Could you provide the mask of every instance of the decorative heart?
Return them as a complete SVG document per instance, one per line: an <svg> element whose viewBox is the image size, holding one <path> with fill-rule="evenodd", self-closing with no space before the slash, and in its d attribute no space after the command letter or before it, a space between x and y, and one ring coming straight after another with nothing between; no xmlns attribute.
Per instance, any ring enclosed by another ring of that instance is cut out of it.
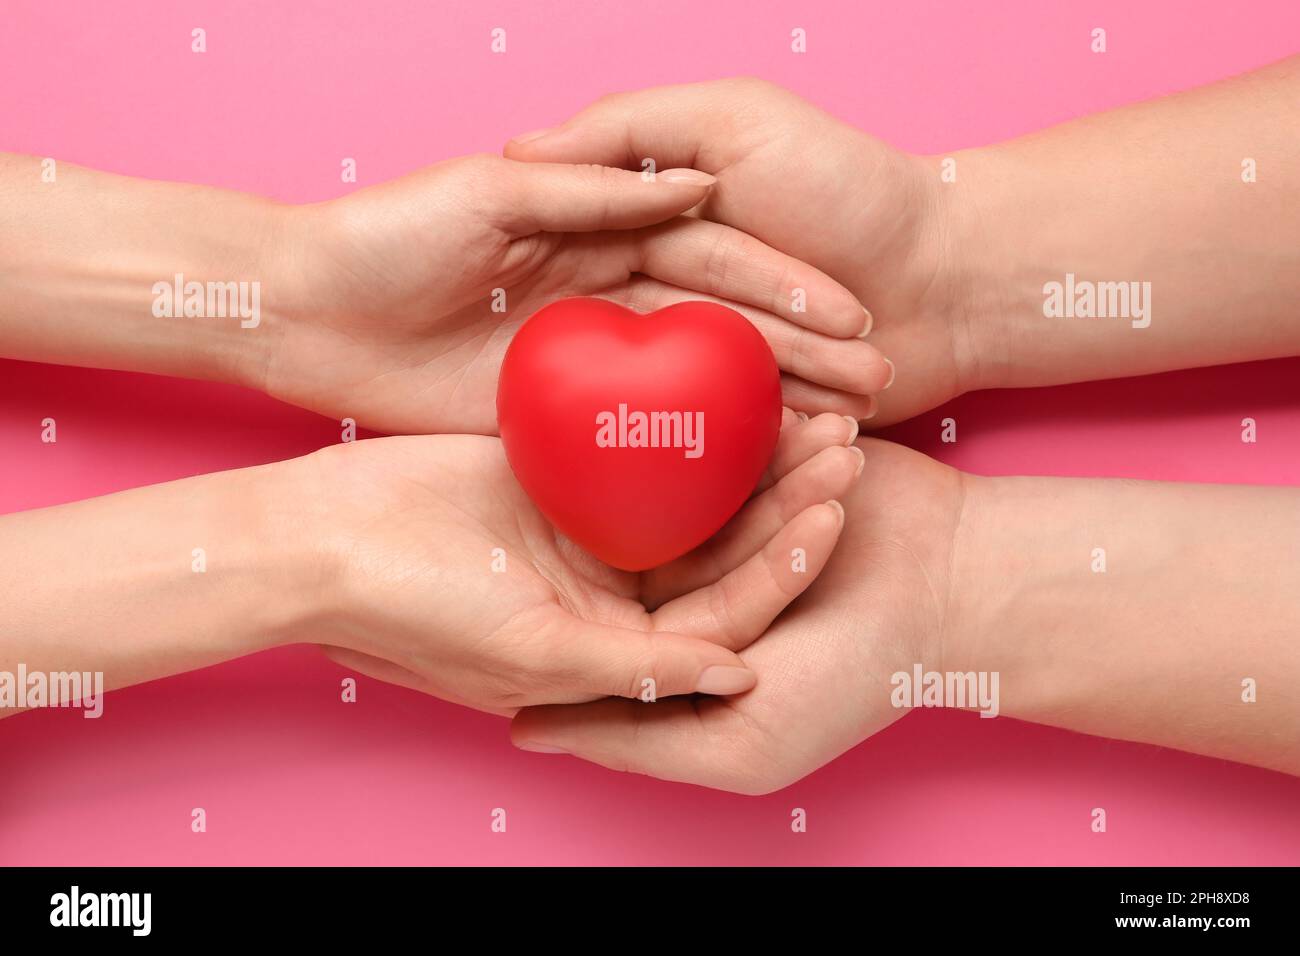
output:
<svg viewBox="0 0 1300 956"><path fill-rule="evenodd" d="M709 302L684 302L642 316L604 299L572 298L554 302L534 314L514 337L503 360L497 395L499 429L513 473L547 519L579 545L614 567L635 572L670 561L704 542L734 515L753 491L776 446L782 414L779 373L771 350L757 330L734 310Z"/></svg>

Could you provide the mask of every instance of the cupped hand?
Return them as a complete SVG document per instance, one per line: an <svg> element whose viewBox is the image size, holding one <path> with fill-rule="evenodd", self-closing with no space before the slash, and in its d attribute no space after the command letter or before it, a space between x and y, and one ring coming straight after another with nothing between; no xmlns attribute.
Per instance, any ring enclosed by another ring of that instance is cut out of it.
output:
<svg viewBox="0 0 1300 956"><path fill-rule="evenodd" d="M822 270L845 285L875 317L869 340L896 365L897 378L880 398L872 426L892 423L937 405L978 384L979 359L968 313L963 266L951 251L956 206L954 184L941 182L939 162L905 154L834 118L777 85L754 79L734 79L610 95L555 128L522 135L506 145L505 156L523 161L596 163L638 170L648 158L661 166L690 166L718 177L699 210L703 218L735 227L771 246Z"/></svg>
<svg viewBox="0 0 1300 956"><path fill-rule="evenodd" d="M387 432L496 434L495 393L499 365L513 332L536 310L559 297L596 295L644 312L687 299L719 299L740 309L764 334L785 374L786 399L796 408L861 416L889 377L889 367L877 349L856 338L867 318L853 295L822 273L729 227L679 215L704 199L714 179L693 170L660 170L654 177L602 167L518 163L490 155L456 159L328 203L284 209L281 231L269 345L258 385L284 400Z"/></svg>
<svg viewBox="0 0 1300 956"><path fill-rule="evenodd" d="M856 443L867 453L864 478L845 500L846 524L834 556L810 590L740 656L759 678L753 690L733 697L660 701L652 707L611 699L580 705L527 708L514 717L512 739L521 749L574 754L607 767L749 794L767 793L793 783L908 712L891 703L891 676L920 662L927 669L940 668L950 581L949 561L961 521L966 477L906 447L864 438Z"/></svg>
<svg viewBox="0 0 1300 956"><path fill-rule="evenodd" d="M748 645L819 572L839 537L844 513L837 501L857 479L864 459L849 443L857 426L836 415L801 421L789 412L767 482L715 539L678 561L641 576L608 568L557 533L534 507L510 472L499 440L480 436L417 436L377 439L330 447L295 464L294 485L317 512L315 526L328 556L320 592L328 597L311 638L347 668L477 708L504 714L531 703L588 701L610 695L652 699L691 693L732 694L752 687L755 677L730 648ZM804 549L804 566L792 560L794 549Z"/></svg>

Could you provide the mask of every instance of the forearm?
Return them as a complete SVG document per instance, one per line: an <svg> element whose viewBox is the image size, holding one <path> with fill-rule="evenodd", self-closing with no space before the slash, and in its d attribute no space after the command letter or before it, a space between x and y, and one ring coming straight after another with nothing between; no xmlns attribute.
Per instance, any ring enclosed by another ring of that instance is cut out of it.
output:
<svg viewBox="0 0 1300 956"><path fill-rule="evenodd" d="M0 672L78 672L101 673L107 690L213 664L282 643L312 615L310 538L302 530L278 475L286 466L274 465L192 478L71 504L0 517ZM13 713L13 703L0 708L0 717Z"/></svg>
<svg viewBox="0 0 1300 956"><path fill-rule="evenodd" d="M259 380L275 327L269 318L277 293L274 264L286 252L277 244L281 207L264 199L209 187L135 179L59 163L50 171L35 157L0 154L0 356L51 363L122 369L250 384Z"/></svg>
<svg viewBox="0 0 1300 956"><path fill-rule="evenodd" d="M957 154L958 182L945 185L953 200L955 253L965 261L972 340L978 343L974 378L980 386L1043 385L1300 354L1300 56L1248 75L1182 94L1078 120L1006 144Z"/></svg>
<svg viewBox="0 0 1300 956"><path fill-rule="evenodd" d="M954 552L953 597L944 649L946 671L998 671L1002 714L1098 735L1149 742L1300 774L1300 521L1300 491L1281 488L1042 478L972 478Z"/></svg>

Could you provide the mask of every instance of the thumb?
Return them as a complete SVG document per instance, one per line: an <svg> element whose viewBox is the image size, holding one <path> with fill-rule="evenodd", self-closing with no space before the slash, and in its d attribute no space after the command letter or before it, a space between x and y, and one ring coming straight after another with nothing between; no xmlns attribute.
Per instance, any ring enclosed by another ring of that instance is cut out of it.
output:
<svg viewBox="0 0 1300 956"><path fill-rule="evenodd" d="M787 113L793 95L761 80L732 79L664 87L612 95L597 101L558 127L519 135L508 142L503 152L508 158L532 162L587 162L634 169L645 157L653 157L663 165L688 165L716 171L728 166L746 152L747 138L753 127Z"/></svg>
<svg viewBox="0 0 1300 956"><path fill-rule="evenodd" d="M529 677L539 686L548 688L545 702L572 701L609 696L633 698L649 702L664 697L695 693L731 696L753 688L758 678L735 653L707 640L670 632L623 628L579 619L558 607L531 632L539 649L537 670Z"/></svg>
<svg viewBox="0 0 1300 956"><path fill-rule="evenodd" d="M693 169L673 169L644 173L594 165L571 165L504 161L505 183L499 215L503 228L517 237L539 232L582 232L643 227L680 215L704 199L716 178Z"/></svg>

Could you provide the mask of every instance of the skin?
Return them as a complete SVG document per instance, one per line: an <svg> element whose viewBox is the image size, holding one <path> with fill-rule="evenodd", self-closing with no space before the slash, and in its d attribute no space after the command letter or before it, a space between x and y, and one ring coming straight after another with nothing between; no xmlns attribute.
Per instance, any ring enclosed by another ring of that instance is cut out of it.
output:
<svg viewBox="0 0 1300 956"><path fill-rule="evenodd" d="M824 274L729 227L679 215L706 197L714 178L693 170L663 170L649 183L638 173L597 167L522 164L487 155L454 159L331 202L296 207L207 187L138 180L60 164L54 183L43 182L38 158L0 155L0 252L0 357L142 371L244 384L317 412L387 432L496 434L494 400L499 363L514 331L539 307L565 296L599 295L644 312L687 299L716 298L741 310L764 334L783 368L786 403L803 411L869 416L891 369L879 350L857 338L866 315L852 294ZM237 318L155 317L155 282L171 283L178 272L188 281L259 281L261 316L255 327L243 328ZM505 289L505 311L493 311L494 289Z"/></svg>
<svg viewBox="0 0 1300 956"><path fill-rule="evenodd" d="M546 523L513 479L498 439L479 436L410 436L349 443L276 464L203 476L0 518L0 595L7 613L0 635L0 672L101 671L108 689L183 672L286 643L317 642L347 667L481 709L506 714L531 703L591 700L612 694L643 695L649 679L658 698L685 693L734 693L753 686L754 675L728 646L746 646L821 571L839 535L844 515L837 500L855 483L865 461L849 444L857 426L838 415L802 422L790 412L766 484L713 542L647 576L615 571L576 548ZM796 546L807 551L807 571L794 571L789 555ZM192 549L205 549L207 570L192 571ZM491 571L495 548L505 553L504 571Z"/></svg>
<svg viewBox="0 0 1300 956"><path fill-rule="evenodd" d="M579 706L528 708L515 717L511 737L522 749L573 754L604 766L749 794L767 793L789 785L909 712L893 704L891 676L920 664L925 671L999 672L999 714L1120 739L1147 742L1300 774L1300 654L1295 653L1300 615L1295 583L1300 574L1300 491L1293 489L1052 478L985 478L966 475L901 446L873 439L858 439L867 461L864 479L845 500L846 526L835 556L813 587L741 656L760 678L751 692L723 699L680 698L648 705L611 699ZM1093 571L1094 547L1107 549L1107 572ZM1244 678L1257 681L1257 702L1242 701Z"/></svg>
<svg viewBox="0 0 1300 956"><path fill-rule="evenodd" d="M736 81L609 98L555 132L510 143L506 165L484 159L317 207L267 215L201 194L191 210L175 195L105 191L136 210L163 209L148 229L123 228L119 248L83 270L117 207L81 201L43 220L29 182L3 179L12 206L54 226L12 249L17 264L4 288L7 355L227 376L336 415L338 395L376 427L472 425L492 369L492 334L509 325L469 306L498 283L523 296L579 293L593 283L612 297L658 295L665 280L756 303L772 313L752 315L789 374L786 396L801 407L870 412L869 393L892 383L879 422L898 420L975 387L1039 385L1286 354L1300 350L1296 322L1280 320L1300 290L1295 144L1297 64L1293 59L1247 78L955 157L958 182L941 182L942 157L907 157L763 83ZM1298 773L1294 585L1300 506L1295 492L1118 482L970 478L891 444L861 440L870 479L849 498L843 546L807 596L758 638L790 592L779 576L789 540L748 530L764 499L701 553L635 580L587 567L529 521L501 527L505 487L483 502L466 484L498 473L491 439L431 439L427 456L404 438L377 452L329 449L271 498L314 504L287 527L260 526L255 540L315 541L302 602L290 581L247 612L262 633L292 634L303 606L357 668L501 713L522 705L511 733L524 749L572 752L607 765L756 794L785 786L905 713L890 700L890 676L901 669L996 670L1002 675L1000 713L1091 732L1173 746ZM166 260L202 276L234 223L256 240L234 243L230 259L274 275L270 334L251 350L211 327L194 335L140 320L133 285ZM54 568L77 567L69 521L117 529L85 572L165 563L173 551L118 552L131 509L20 528L40 544L25 632L43 636L22 653L56 662L77 639ZM1042 284L1065 275L1152 282L1160 312L1149 330L1090 320L1044 326ZM650 668L665 687L689 693L713 664L751 667L758 684L733 696L630 701L646 669L646 646L676 655L692 637L690 664ZM178 490L156 525L218 540L241 532L224 519L257 494L231 494L224 507L179 509L198 492ZM523 572L506 601L456 578L489 541L502 541ZM162 621L104 643L137 673L195 650L167 645ZM604 168L556 169L556 161L637 167L645 155L713 173L716 184L641 183ZM136 365L131 337L100 321L46 329L71 301L122 314L149 360ZM577 177L608 192L583 211L562 188L492 191L537 176ZM220 208L180 242L187 255L158 256L152 233L170 217L185 223L207 203ZM408 585L442 580L480 601L480 613L460 615ZM468 227L486 267L455 242L422 250L431 221ZM727 582L764 567L773 590L744 611L722 593L756 594ZM873 352L851 337L860 320L856 299L874 312ZM836 509L809 500L792 521L825 523ZM781 314L794 287L809 289L811 312ZM175 580L137 582L166 609ZM1247 186L1238 176L1241 155L1256 159L1262 178ZM432 620L453 636L428 648L419 641ZM570 643L558 634L595 628L610 640ZM1100 545L1116 564L1103 576L1088 565ZM491 634L462 646L459 629L483 624ZM200 664L220 628L197 630ZM587 264L629 241L606 272ZM1245 678L1262 682L1257 703L1240 699ZM273 569L252 567L243 582L276 581ZM423 552L435 527L446 564ZM532 647L534 663L512 671L519 647ZM714 230L737 226L767 246ZM482 653L485 684L466 679ZM112 611L119 588L106 588L100 607ZM802 273L773 248L815 267ZM1142 145L1110 157L1115 141ZM539 210L519 197L552 196ZM539 691L563 702L534 707ZM1233 315L1228 343L1217 320ZM242 538L229 554L257 552ZM431 342L414 366L403 357ZM301 277L324 277L317 293Z"/></svg>
<svg viewBox="0 0 1300 956"><path fill-rule="evenodd" d="M718 178L698 212L707 219L733 226L834 276L870 310L875 320L869 338L897 367L897 381L881 398L873 426L901 421L973 389L1048 385L1290 355L1300 353L1300 324L1293 315L1300 287L1300 56L1254 73L1193 91L1083 119L1003 144L938 156L911 156L827 115L788 91L756 79L728 80L607 96L556 128L524 135L506 144L505 156L526 161L599 163L637 169L646 156L662 165L692 165ZM1138 330L1123 319L1044 319L1044 286L1069 273L1090 281L1144 281L1152 283L1152 323ZM1241 181L1243 157L1256 161L1257 182ZM955 160L956 182L943 181L944 159Z"/></svg>
<svg viewBox="0 0 1300 956"><path fill-rule="evenodd" d="M719 179L698 211L811 263L845 284L876 316L870 339L897 363L897 383L882 396L875 425L907 418L972 388L1045 385L1300 353L1300 148L1300 57L1246 77L1057 127L1007 144L954 153L957 182L942 182L943 159L902 154L761 80L727 81L608 96L558 128L518 137L505 155L526 161L691 164ZM522 711L511 732L519 747L572 753L610 767L749 793L766 793L797 780L907 712L890 701L890 676L920 663L925 670L999 672L1002 714L1096 734L1155 743L1300 774L1300 659L1295 652L1300 496L1294 490L965 476L895 445L865 441L867 477L852 497L841 547L815 587L741 656L761 677L754 691L722 701L672 701L650 709L616 701ZM1138 330L1125 319L1045 318L1044 285L1069 273L1096 281L1147 281L1153 285L1152 325ZM1248 677L1272 689L1248 705L1241 697ZM1101 546L1111 557L1107 573L1092 571L1092 550ZM1242 182L1242 158L1255 159L1258 181Z"/></svg>
<svg viewBox="0 0 1300 956"><path fill-rule="evenodd" d="M661 170L652 181L622 170L518 163L487 155L453 160L331 202L295 207L208 187L142 181L61 164L50 183L33 157L0 156L0 356L242 383L323 413L387 431L495 433L494 397L499 364L512 334L535 309L562 296L598 294L645 312L688 298L720 298L742 311L764 333L785 373L783 391L803 408L869 415L890 368L876 349L857 338L867 318L860 304L833 279L728 227L679 215L705 197L714 178L694 170ZM555 534L516 486L495 441L461 436L360 443L275 466L201 478L3 519L0 565L13 570L0 590L12 615L0 638L0 669L104 671L109 688L161 677L280 644L310 639L348 667L493 712L510 713L520 705L643 692L649 678L657 695L738 692L754 679L733 652L698 637L704 630L742 647L821 569L843 521L836 499L855 478L862 456L844 447L857 433L857 421L835 413L801 421L790 411L763 495L697 553L640 578L601 566ZM153 284L180 273L190 281L257 281L262 289L260 320L155 316ZM195 546L209 551L213 567L200 579L187 566ZM798 546L809 554L808 571L792 576L788 553ZM490 572L495 549L505 552L506 573ZM491 309L495 289L504 289L505 312Z"/></svg>

